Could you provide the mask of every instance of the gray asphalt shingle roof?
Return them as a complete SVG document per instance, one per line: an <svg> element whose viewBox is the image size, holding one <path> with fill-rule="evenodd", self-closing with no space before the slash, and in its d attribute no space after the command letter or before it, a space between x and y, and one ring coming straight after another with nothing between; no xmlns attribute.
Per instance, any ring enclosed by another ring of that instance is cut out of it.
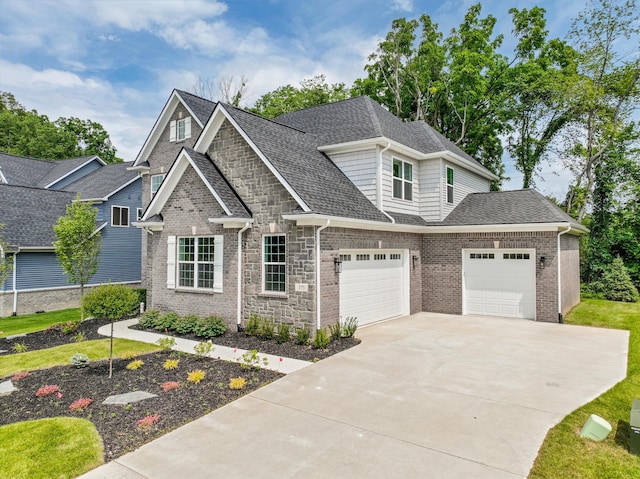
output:
<svg viewBox="0 0 640 479"><path fill-rule="evenodd" d="M431 225L448 225L452 226L471 225L520 224L551 223L569 223L574 227L582 230L586 229L540 193L532 189L526 189L512 191L473 193L467 195L446 218L443 222L429 223Z"/></svg>
<svg viewBox="0 0 640 479"><path fill-rule="evenodd" d="M75 158L53 161L54 166L50 172L38 181L36 186L44 188L53 182L60 179L85 163L92 159L97 159L98 157L94 155L84 156Z"/></svg>
<svg viewBox="0 0 640 479"><path fill-rule="evenodd" d="M110 194L138 176L135 171L127 171L127 168L131 166L131 163L125 162L120 163L109 164L90 173L76 181L63 188L68 191L79 192L82 199L99 198L103 198Z"/></svg>
<svg viewBox="0 0 640 479"><path fill-rule="evenodd" d="M228 105L224 103L224 107L238 124L286 181L314 213L336 216L386 222L391 221L371 203L366 197L326 155L317 150L318 139L299 130Z"/></svg>
<svg viewBox="0 0 640 479"><path fill-rule="evenodd" d="M215 109L216 103L197 96L185 91L175 89L177 94L179 95L197 117L202 125L206 124L214 109Z"/></svg>
<svg viewBox="0 0 640 479"><path fill-rule="evenodd" d="M0 168L8 183L6 184L44 188L54 181L63 177L72 171L96 156L92 155L54 161L42 160L0 152Z"/></svg>
<svg viewBox="0 0 640 479"><path fill-rule="evenodd" d="M72 202L75 197L74 193L68 192L19 186L0 184L0 221L4 226L1 232L4 239L9 246L30 247L52 247L52 243L56 240L53 227L59 217L66 214L66 206Z"/></svg>
<svg viewBox="0 0 640 479"><path fill-rule="evenodd" d="M209 157L199 153L190 148L185 148L186 151L212 187L220 197L230 211L232 216L242 218L251 218L251 213L241 200L222 174Z"/></svg>

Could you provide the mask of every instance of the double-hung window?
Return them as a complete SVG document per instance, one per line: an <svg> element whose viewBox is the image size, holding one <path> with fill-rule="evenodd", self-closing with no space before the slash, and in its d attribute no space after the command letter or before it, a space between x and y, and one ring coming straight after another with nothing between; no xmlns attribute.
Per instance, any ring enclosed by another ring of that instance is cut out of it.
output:
<svg viewBox="0 0 640 479"><path fill-rule="evenodd" d="M151 176L151 197L153 197L158 190L162 182L166 175L164 174L157 174Z"/></svg>
<svg viewBox="0 0 640 479"><path fill-rule="evenodd" d="M119 227L129 227L129 208L121 206L112 206L111 211L111 225Z"/></svg>
<svg viewBox="0 0 640 479"><path fill-rule="evenodd" d="M393 158L393 198L401 199L409 201L412 201L413 195L413 174L412 170L414 166L410 163Z"/></svg>
<svg viewBox="0 0 640 479"><path fill-rule="evenodd" d="M263 238L263 291L267 293L279 293L284 294L286 291L286 235L265 235Z"/></svg>
<svg viewBox="0 0 640 479"><path fill-rule="evenodd" d="M216 237L179 237L178 242L177 275L178 287L196 289L205 289L216 290L219 283L221 287L221 268L222 248L216 248Z"/></svg>
<svg viewBox="0 0 640 479"><path fill-rule="evenodd" d="M454 172L453 168L447 166L447 203L452 204L453 204L454 200Z"/></svg>

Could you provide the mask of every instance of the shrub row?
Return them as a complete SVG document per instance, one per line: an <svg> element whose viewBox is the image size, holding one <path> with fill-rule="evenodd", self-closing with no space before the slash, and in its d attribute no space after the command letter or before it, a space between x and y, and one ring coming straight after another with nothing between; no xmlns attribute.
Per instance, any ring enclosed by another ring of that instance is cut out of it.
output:
<svg viewBox="0 0 640 479"><path fill-rule="evenodd" d="M203 317L193 314L189 314L181 316L174 312L168 312L164 314L157 310L151 309L142 314L139 322L140 326L146 329L154 329L162 331L172 331L182 335L191 334L207 339L214 337L223 335L227 330L227 326L223 318L212 316Z"/></svg>

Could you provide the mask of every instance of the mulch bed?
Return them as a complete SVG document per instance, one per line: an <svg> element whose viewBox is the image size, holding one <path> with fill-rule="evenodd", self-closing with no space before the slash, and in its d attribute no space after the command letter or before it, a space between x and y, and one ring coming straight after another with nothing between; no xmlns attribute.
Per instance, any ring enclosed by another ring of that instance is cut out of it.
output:
<svg viewBox="0 0 640 479"><path fill-rule="evenodd" d="M13 381L17 391L0 398L0 426L20 421L60 416L83 417L94 423L103 441L105 461L110 461L179 426L192 421L284 375L273 371L243 367L238 363L199 357L184 353L163 351L138 356L145 363L139 370L127 370L126 365L132 361L114 357L112 378L108 378L108 361L91 362L86 368L77 368L71 365L30 372L27 377ZM325 351L289 342L280 345L274 341L264 341L240 332L228 332L222 336L213 338L212 343L302 360L316 361L359 344L359 339L345 338L331 343ZM0 337L0 350L7 350L0 357L14 355L13 346L17 343L27 346L29 352L75 342L75 333L65 335L61 331L51 330L32 333L10 340ZM145 390L157 397L126 405L102 405L107 396ZM79 329L86 340L106 338L97 334L97 329L110 321L92 319L82 322ZM69 411L70 403L82 398L91 398L92 402L84 411ZM196 369L205 370L205 378L198 384L187 382L187 373ZM160 415L158 422L145 430L135 423L149 415ZM49 396L37 397L35 392L44 385L56 385L60 391ZM244 390L231 390L228 385L230 378L241 377L247 381ZM178 370L165 371L162 366L167 358L180 359ZM177 381L181 385L177 388L164 393L162 386L166 381ZM202 340L192 336L181 336L189 339ZM10 378L0 378L0 382Z"/></svg>

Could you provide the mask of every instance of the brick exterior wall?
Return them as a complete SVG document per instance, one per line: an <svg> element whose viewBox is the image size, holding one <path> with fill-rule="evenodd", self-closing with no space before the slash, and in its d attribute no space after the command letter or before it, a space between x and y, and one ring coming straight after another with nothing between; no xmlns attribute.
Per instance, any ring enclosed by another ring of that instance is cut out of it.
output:
<svg viewBox="0 0 640 479"><path fill-rule="evenodd" d="M536 308L538 321L558 322L557 293L557 247L556 232L475 233L425 234L423 242L423 311L453 314L462 314L462 291L463 287L462 270L462 249L473 248L494 248L494 241L500 241L499 248L534 248L536 252ZM539 264L541 255L547 259L543 268Z"/></svg>
<svg viewBox="0 0 640 479"><path fill-rule="evenodd" d="M325 326L336 322L339 318L339 283L340 275L335 273L333 259L339 256L339 249L397 249L408 250L409 257L410 303L410 314L422 311L422 303L423 285L420 265L422 248L422 235L416 234L387 232L381 231L369 231L329 227L321 232L321 301L321 325ZM416 269L412 265L412 256L418 256Z"/></svg>
<svg viewBox="0 0 640 479"><path fill-rule="evenodd" d="M580 270L579 237L569 234L565 234L560 237L561 261L561 296L562 314L565 315L580 302Z"/></svg>

